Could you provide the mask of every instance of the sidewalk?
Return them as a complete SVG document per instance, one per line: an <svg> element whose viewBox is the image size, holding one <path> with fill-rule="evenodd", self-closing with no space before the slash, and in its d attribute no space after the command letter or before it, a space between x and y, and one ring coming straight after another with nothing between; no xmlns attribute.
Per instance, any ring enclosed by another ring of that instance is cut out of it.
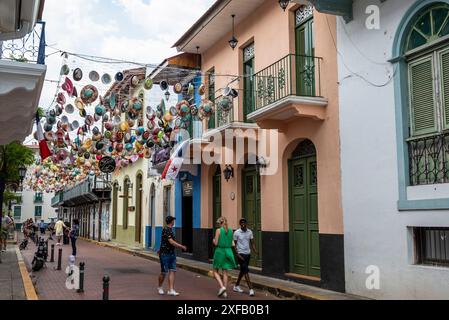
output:
<svg viewBox="0 0 449 320"><path fill-rule="evenodd" d="M0 300L36 300L37 297L27 271L23 262L22 256L17 246L8 245L6 252L1 253L1 257L2 263L0 263Z"/></svg>
<svg viewBox="0 0 449 320"><path fill-rule="evenodd" d="M251 274L251 280L255 289L267 291L278 297L299 300L364 300L365 298L356 296L327 290L294 282L259 275L255 274ZM99 242L87 239L82 239L100 246L107 247L139 257L158 262L159 258L154 252L150 252L143 249L137 249L124 245L111 242ZM213 278L212 269L210 264L178 257L177 260L177 266L179 268ZM237 281L238 271L231 271L231 282Z"/></svg>

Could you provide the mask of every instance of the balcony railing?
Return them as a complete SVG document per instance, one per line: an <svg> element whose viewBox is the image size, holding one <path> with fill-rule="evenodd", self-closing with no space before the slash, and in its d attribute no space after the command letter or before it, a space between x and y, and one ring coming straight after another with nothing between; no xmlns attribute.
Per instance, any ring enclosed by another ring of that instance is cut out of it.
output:
<svg viewBox="0 0 449 320"><path fill-rule="evenodd" d="M62 202L63 201L63 197L64 193L62 192L63 191L59 192L53 197L51 201L51 205L54 206Z"/></svg>
<svg viewBox="0 0 449 320"><path fill-rule="evenodd" d="M45 49L46 45L45 38L45 21L38 21L33 31L21 39L11 40L3 42L0 41L0 59L7 60L30 63L45 64Z"/></svg>
<svg viewBox="0 0 449 320"><path fill-rule="evenodd" d="M435 184L449 183L449 133L445 133L426 137L411 139L408 141L409 157L409 168L410 184L411 186Z"/></svg>
<svg viewBox="0 0 449 320"><path fill-rule="evenodd" d="M38 194L34 196L34 203L39 204L43 203L43 196L42 194Z"/></svg>
<svg viewBox="0 0 449 320"><path fill-rule="evenodd" d="M225 112L220 108L218 106L219 101L224 97L220 96L216 98L214 102L215 106L215 118L214 116L215 121L215 125L213 129L216 129L222 127L231 123L234 122L234 108L233 106L229 112ZM234 104L234 100L232 100L232 104Z"/></svg>
<svg viewBox="0 0 449 320"><path fill-rule="evenodd" d="M255 111L269 105L289 96L321 97L321 79L320 75L322 58L302 55L290 54L264 69L254 75L254 91Z"/></svg>

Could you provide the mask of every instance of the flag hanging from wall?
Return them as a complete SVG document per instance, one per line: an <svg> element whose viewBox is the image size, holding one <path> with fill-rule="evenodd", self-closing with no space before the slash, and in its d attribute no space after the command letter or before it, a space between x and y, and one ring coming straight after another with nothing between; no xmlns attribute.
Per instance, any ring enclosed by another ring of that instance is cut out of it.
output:
<svg viewBox="0 0 449 320"><path fill-rule="evenodd" d="M49 148L45 139L41 123L40 122L40 118L38 112L36 115L37 135L37 139L39 143L40 153L40 154L42 161L51 156L52 154Z"/></svg>

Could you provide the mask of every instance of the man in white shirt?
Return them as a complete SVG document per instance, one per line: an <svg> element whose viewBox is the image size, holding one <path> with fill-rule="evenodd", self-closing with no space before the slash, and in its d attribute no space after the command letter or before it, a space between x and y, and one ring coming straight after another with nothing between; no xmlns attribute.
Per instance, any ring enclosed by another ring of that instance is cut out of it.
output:
<svg viewBox="0 0 449 320"><path fill-rule="evenodd" d="M240 287L240 282L244 276L250 290L249 292L250 296L254 296L254 291L250 280L249 273L249 266L251 255L251 247L255 254L257 254L257 250L255 246L253 232L247 228L247 219L241 219L240 224L241 228L235 231L234 236L233 235L236 246L236 249L238 254L238 258L240 266L240 273L234 289L235 292L243 293L244 292Z"/></svg>
<svg viewBox="0 0 449 320"><path fill-rule="evenodd" d="M55 244L61 246L61 240L63 236L64 230L64 229L68 229L67 228L62 220L63 219L58 219L58 220L55 225L55 229L57 241L57 244Z"/></svg>

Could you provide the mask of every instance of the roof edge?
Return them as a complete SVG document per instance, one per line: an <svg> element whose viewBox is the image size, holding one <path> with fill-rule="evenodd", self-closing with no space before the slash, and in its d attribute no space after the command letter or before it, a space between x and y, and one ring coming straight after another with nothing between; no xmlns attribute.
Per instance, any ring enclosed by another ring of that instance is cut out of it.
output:
<svg viewBox="0 0 449 320"><path fill-rule="evenodd" d="M182 51L182 47L184 47L187 40L192 37L192 34L196 35L225 7L234 0L218 0L189 28L183 35L182 35L172 47L172 48L176 48L179 52Z"/></svg>

